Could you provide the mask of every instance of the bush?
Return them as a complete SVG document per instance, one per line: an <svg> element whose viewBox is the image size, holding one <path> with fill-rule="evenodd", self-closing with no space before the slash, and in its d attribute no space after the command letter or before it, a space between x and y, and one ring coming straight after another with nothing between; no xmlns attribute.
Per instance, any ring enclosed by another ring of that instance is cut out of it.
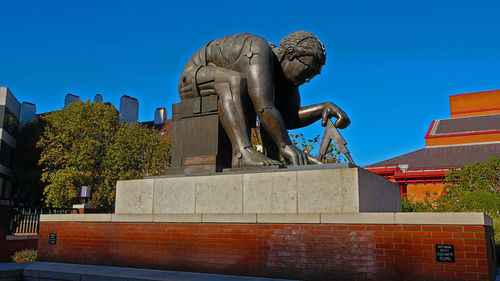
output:
<svg viewBox="0 0 500 281"><path fill-rule="evenodd" d="M13 262L33 262L37 260L37 250L31 249L23 249L25 250L18 251L14 253L11 257Z"/></svg>
<svg viewBox="0 0 500 281"><path fill-rule="evenodd" d="M451 169L445 179L446 184L444 194L434 202L436 211L453 212L484 212L493 217L500 217L500 156L494 155L485 163L469 164L462 166L459 170Z"/></svg>
<svg viewBox="0 0 500 281"><path fill-rule="evenodd" d="M402 211L405 212L428 212L433 210L432 203L429 199L429 196L425 196L427 197L422 201L414 201L410 198L404 197L402 197Z"/></svg>

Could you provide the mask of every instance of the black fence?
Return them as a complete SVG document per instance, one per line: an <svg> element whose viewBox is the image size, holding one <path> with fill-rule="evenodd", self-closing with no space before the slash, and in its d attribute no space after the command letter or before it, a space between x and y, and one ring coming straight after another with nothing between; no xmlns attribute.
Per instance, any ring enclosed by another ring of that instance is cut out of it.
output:
<svg viewBox="0 0 500 281"><path fill-rule="evenodd" d="M37 235L39 230L39 223L41 214L69 214L74 213L79 211L75 209L49 208L39 209L11 208L9 216L9 224L8 235Z"/></svg>

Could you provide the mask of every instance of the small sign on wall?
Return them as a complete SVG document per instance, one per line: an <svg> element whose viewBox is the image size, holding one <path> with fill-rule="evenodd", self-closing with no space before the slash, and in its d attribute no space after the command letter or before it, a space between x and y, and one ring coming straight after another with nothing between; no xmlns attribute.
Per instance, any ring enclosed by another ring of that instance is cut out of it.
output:
<svg viewBox="0 0 500 281"><path fill-rule="evenodd" d="M439 262L450 262L454 263L455 261L454 249L454 245L448 244L437 244L435 245L436 253L436 260Z"/></svg>
<svg viewBox="0 0 500 281"><path fill-rule="evenodd" d="M57 233L50 233L49 236L49 244L56 244L57 240Z"/></svg>

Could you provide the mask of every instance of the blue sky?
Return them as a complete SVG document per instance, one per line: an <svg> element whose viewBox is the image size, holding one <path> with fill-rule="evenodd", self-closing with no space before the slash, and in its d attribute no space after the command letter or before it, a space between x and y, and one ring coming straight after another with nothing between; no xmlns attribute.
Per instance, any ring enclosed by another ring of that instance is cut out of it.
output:
<svg viewBox="0 0 500 281"><path fill-rule="evenodd" d="M204 1L50 1L0 0L0 85L9 87L18 99L35 103L39 113L62 108L66 92L75 94L86 100L101 92L105 100L117 105L123 93L139 99L139 121L152 120L156 107L165 107L171 117L171 104L179 101L176 87L179 75L190 56L208 41L230 34L245 32L256 34L276 44L287 34L296 30L307 30L315 34L325 45L328 59L322 73L300 88L303 106L330 100L345 110L353 123L342 131L356 164L367 165L424 147L424 136L432 120L449 117L449 96L455 94L500 89L500 0L480 1ZM319 123L299 131L311 137L324 133Z"/></svg>

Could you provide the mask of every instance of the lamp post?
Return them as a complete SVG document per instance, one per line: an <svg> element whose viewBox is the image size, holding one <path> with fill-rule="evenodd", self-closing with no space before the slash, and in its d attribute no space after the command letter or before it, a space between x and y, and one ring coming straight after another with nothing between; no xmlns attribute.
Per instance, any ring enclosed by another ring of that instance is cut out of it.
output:
<svg viewBox="0 0 500 281"><path fill-rule="evenodd" d="M87 186L81 186L80 193L80 200L81 204L77 204L73 205L73 213L83 214L88 213L96 213L96 205L91 205L87 204L88 200L91 196L91 187Z"/></svg>
<svg viewBox="0 0 500 281"><path fill-rule="evenodd" d="M92 197L91 196L90 194L91 192L91 187L87 186L82 186L80 192L81 203L83 204L87 204L88 198Z"/></svg>

